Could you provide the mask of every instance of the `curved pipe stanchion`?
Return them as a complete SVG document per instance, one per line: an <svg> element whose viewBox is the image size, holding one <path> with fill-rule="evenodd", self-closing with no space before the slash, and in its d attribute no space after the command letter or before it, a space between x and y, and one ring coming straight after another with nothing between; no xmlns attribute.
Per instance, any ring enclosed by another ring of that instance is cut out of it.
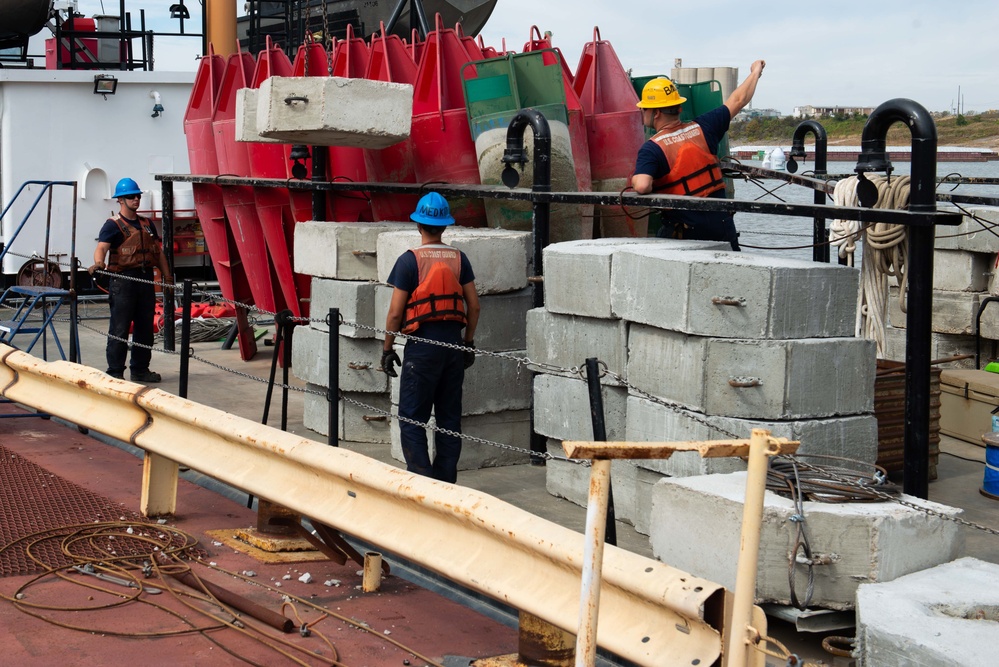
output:
<svg viewBox="0 0 999 667"><path fill-rule="evenodd" d="M905 493L924 499L928 498L931 357L930 348L932 309L932 284L935 229L934 225L915 225L909 227L909 288L905 363L906 389L904 442L903 486ZM855 169L862 181L858 184L858 196L864 206L871 206L870 193L874 185L862 175L869 171L884 171L890 174L891 166L886 150L886 137L889 127L899 121L908 126L912 135L911 160L910 212L932 212L936 210L935 189L937 138L936 127L929 113L923 106L909 99L897 98L882 103L869 117L862 134L862 150Z"/></svg>
<svg viewBox="0 0 999 667"><path fill-rule="evenodd" d="M523 140L525 129L529 124L534 132L534 156L532 193L549 193L551 189L551 134L549 125L543 114L534 109L527 108L518 112L508 126L507 145L502 158L505 167L502 174L502 181L507 187L515 188L519 181L519 175L514 165L524 165L527 161ZM533 292L533 308L544 307L543 262L543 249L549 244L550 220L550 204L546 201L533 201L533 263L534 277L531 281ZM531 416L531 451L543 454L547 448L547 438L534 429L534 408L532 399ZM544 458L531 458L533 465L544 465Z"/></svg>
<svg viewBox="0 0 999 667"><path fill-rule="evenodd" d="M804 142L805 136L809 133L813 134L815 138L814 173L817 177L827 175L827 135L823 126L815 120L805 120L797 126L793 135L792 142L791 158L799 157L804 159L805 155ZM829 240L824 218L815 217L813 227L813 262L830 262ZM814 190L813 204L821 205L826 203L826 194L819 190ZM787 168L793 172L790 161Z"/></svg>
<svg viewBox="0 0 999 667"><path fill-rule="evenodd" d="M532 191L536 193L547 193L551 191L551 134L549 125L543 114L534 109L527 108L517 113L508 125L507 146L501 161L507 165L503 173L503 181L508 187L515 188L520 179L513 165L527 163L527 158L524 149L523 134L529 124L534 132L533 178ZM533 206L534 246L534 270L536 276L543 276L542 252L549 242L550 204L546 202L535 202ZM544 303L543 283L534 282L534 307L542 307Z"/></svg>

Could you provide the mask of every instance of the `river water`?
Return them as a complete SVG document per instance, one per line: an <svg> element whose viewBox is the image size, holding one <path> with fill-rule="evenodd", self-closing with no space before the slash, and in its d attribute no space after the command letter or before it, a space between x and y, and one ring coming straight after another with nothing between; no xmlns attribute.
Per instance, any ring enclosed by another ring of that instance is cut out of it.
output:
<svg viewBox="0 0 999 667"><path fill-rule="evenodd" d="M813 219L799 217L737 213L735 219L744 251L757 253L774 254L799 259L812 260L812 248L793 248L797 246L811 246ZM735 199L780 203L783 199L786 203L813 204L813 190L804 187L770 179L760 182L768 190L773 190L773 194L767 194L763 187L753 182L738 180L735 185ZM999 161L985 162L942 162L937 164L937 173L940 178L952 173L967 177L990 177L999 178ZM999 198L999 185L962 185L954 189L954 184L944 184L938 187L938 192ZM829 162L827 170L830 174L853 175L854 162ZM895 170L892 175L909 175L910 163L897 161L892 163ZM808 175L815 163L798 163L797 175ZM744 160L742 164L759 167L761 162ZM949 205L945 202L939 202L941 208ZM835 256L835 249L830 253Z"/></svg>

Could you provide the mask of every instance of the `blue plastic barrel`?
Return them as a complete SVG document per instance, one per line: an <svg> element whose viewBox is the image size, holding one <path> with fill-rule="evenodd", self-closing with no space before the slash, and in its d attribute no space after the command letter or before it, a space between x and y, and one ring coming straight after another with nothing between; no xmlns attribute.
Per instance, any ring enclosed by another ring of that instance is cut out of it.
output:
<svg viewBox="0 0 999 667"><path fill-rule="evenodd" d="M999 500L999 446L994 446L986 444L986 460L985 464L983 485L981 490L982 494L994 499Z"/></svg>

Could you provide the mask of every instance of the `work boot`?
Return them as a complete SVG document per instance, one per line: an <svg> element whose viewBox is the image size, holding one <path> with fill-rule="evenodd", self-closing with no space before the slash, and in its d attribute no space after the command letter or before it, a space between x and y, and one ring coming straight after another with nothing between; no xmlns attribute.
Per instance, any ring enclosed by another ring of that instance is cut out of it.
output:
<svg viewBox="0 0 999 667"><path fill-rule="evenodd" d="M159 383L162 379L160 373L147 370L145 371L131 371L130 376L131 380L135 382L146 383Z"/></svg>
<svg viewBox="0 0 999 667"><path fill-rule="evenodd" d="M108 376L119 379L124 379L124 371L117 371L107 370L106 373Z"/></svg>

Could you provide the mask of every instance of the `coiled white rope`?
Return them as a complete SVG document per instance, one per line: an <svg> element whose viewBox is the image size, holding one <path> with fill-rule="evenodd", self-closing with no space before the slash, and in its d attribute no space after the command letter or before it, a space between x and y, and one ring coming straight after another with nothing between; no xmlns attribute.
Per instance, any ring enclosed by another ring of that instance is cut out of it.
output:
<svg viewBox="0 0 999 667"><path fill-rule="evenodd" d="M904 225L885 223L875 223L862 229L858 221L834 220L831 224L831 243L839 248L839 256L848 258L848 262L852 267L857 237L863 240L863 258L858 300L856 335L876 341L879 357L884 355L889 287L888 277L895 277L900 289L899 299L901 311L906 313L908 232ZM909 206L910 176L901 176L890 179L880 176L868 176L878 189L878 198L875 208L905 210ZM859 204L856 194L857 177L850 177L837 183L833 195L834 203L839 206L855 206Z"/></svg>
<svg viewBox="0 0 999 667"><path fill-rule="evenodd" d="M835 219L830 224L830 244L838 249L838 256L842 259L846 259L849 266L854 266L854 255L857 241L859 240L860 222L851 220ZM837 182L834 189L833 200L835 206L848 206L853 207L860 206L856 193L857 177L850 177Z"/></svg>

